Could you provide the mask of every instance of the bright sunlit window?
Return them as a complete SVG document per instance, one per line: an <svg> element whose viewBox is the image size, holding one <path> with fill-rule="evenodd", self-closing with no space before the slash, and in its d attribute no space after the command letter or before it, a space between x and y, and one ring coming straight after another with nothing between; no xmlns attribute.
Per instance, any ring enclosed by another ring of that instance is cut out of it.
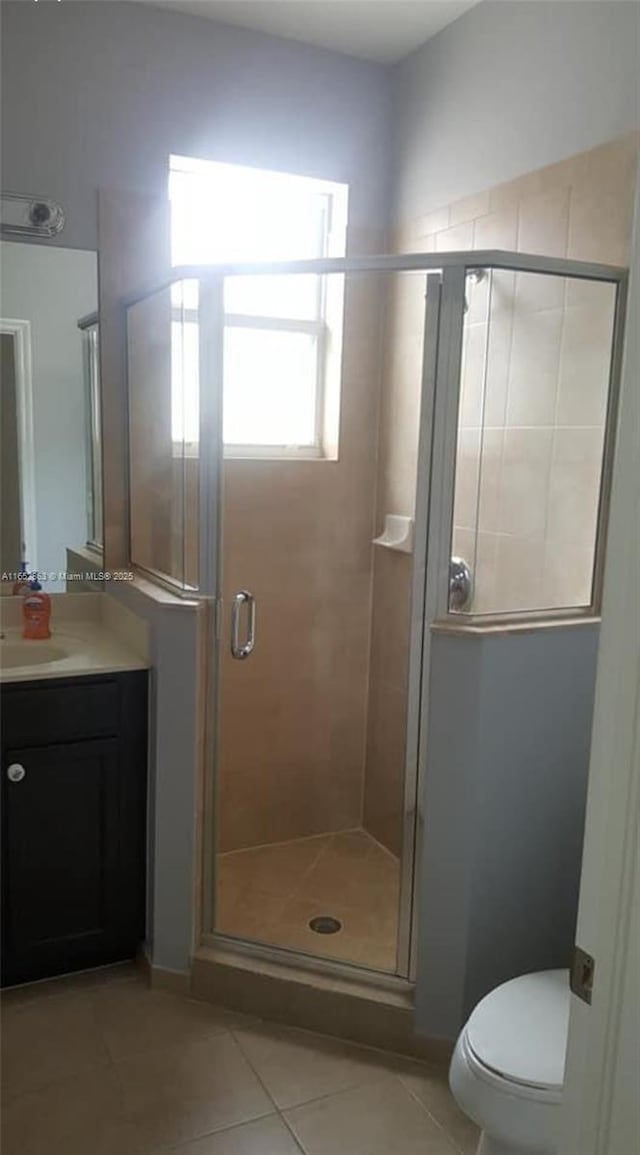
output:
<svg viewBox="0 0 640 1155"><path fill-rule="evenodd" d="M284 276L231 277L225 283L224 390L223 436L227 454L243 456L324 456L327 341L331 325L341 324L341 311L336 308L335 291L343 278L292 274ZM306 177L172 156L170 171L172 265L291 260L345 255L348 186ZM195 443L198 438L198 321L197 282L173 287L173 440L180 443ZM332 333L334 347L341 335Z"/></svg>

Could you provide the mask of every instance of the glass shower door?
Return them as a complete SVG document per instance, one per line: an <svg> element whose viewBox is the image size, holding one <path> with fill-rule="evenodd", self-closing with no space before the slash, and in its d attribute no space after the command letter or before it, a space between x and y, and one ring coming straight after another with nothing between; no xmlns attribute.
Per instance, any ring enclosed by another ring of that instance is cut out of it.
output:
<svg viewBox="0 0 640 1155"><path fill-rule="evenodd" d="M213 930L218 934L390 973L407 973L415 820L415 773L407 773L407 762L416 756L416 740L407 742L410 658L419 682L420 647L411 655L411 621L421 620L422 604L412 605L417 494L426 488L418 482L425 343L425 272L228 277L225 284L220 550L222 610L218 653ZM418 724L415 702L409 720Z"/></svg>

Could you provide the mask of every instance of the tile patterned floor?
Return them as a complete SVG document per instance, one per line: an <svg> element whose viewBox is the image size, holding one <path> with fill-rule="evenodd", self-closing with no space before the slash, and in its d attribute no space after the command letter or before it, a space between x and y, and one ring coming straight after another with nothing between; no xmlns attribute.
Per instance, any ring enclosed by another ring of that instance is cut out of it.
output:
<svg viewBox="0 0 640 1155"><path fill-rule="evenodd" d="M395 971L400 872L398 860L364 831L357 830L333 835L323 835L250 849L219 854L217 863L216 928L225 933L389 971ZM330 915L341 921L342 929L334 935L320 935L309 928L309 921L317 915Z"/></svg>
<svg viewBox="0 0 640 1155"><path fill-rule="evenodd" d="M163 1155L171 1151L184 1155L473 1155L478 1132L457 1109L447 1089L446 1070L235 1014L204 1003L150 991L131 968L124 967L8 992L3 1000L3 1078L2 1155Z"/></svg>

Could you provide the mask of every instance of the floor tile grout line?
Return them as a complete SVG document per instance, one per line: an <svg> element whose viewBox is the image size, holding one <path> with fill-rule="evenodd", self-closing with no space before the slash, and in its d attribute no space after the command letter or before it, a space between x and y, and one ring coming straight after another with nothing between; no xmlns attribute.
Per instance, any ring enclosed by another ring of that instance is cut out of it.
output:
<svg viewBox="0 0 640 1155"><path fill-rule="evenodd" d="M285 904L285 910L290 901L292 902L301 895L302 889L307 879L323 858L333 846L335 835L333 834L328 836L328 841L321 848L311 864L302 873L294 890L288 897Z"/></svg>
<svg viewBox="0 0 640 1155"><path fill-rule="evenodd" d="M279 1116L283 1124L292 1138L298 1149L301 1153L301 1155L309 1155L309 1149L302 1144L302 1140L297 1135L283 1112L279 1112Z"/></svg>
<svg viewBox="0 0 640 1155"><path fill-rule="evenodd" d="M380 1077L362 1082L358 1082L321 1095L317 1095L303 1101L284 1107L278 1108L279 1113L284 1114L294 1112L305 1107L354 1092L368 1088L387 1081L387 1078ZM387 1072L386 1076L394 1074L392 1072Z"/></svg>
<svg viewBox="0 0 640 1155"><path fill-rule="evenodd" d="M332 832L334 831L322 832L311 835L305 835L273 842L261 843L248 847L242 847L235 850L218 852L216 856L219 859L227 858L233 855L240 855L265 850L278 848L291 845L295 843L308 842L320 839L330 839L337 835L352 833L357 831L361 828L351 827L342 831Z"/></svg>
<svg viewBox="0 0 640 1155"><path fill-rule="evenodd" d="M244 1052L234 1034L228 1027L211 1037L220 1038L223 1034L230 1036L260 1084L272 1106L271 1110L241 1120L228 1126L217 1127L212 1130L192 1137L177 1145L166 1146L167 1155L174 1151L179 1152L183 1148L188 1145L211 1136L218 1135L245 1125L264 1119L271 1118L280 1113L279 1109L262 1080ZM129 1060L124 1059L114 1062L120 1092L123 1098L123 1108L124 1106L124 1091L123 1080L118 1069L119 1062L125 1062ZM143 1136L143 1130L133 1116L124 1109L123 1114L124 1120L136 1128ZM141 1052L130 1058L143 1058L149 1052ZM174 1044L168 1044L167 1049L174 1046ZM201 1042L203 1037L199 1037L196 1041Z"/></svg>
<svg viewBox="0 0 640 1155"><path fill-rule="evenodd" d="M166 1155L171 1155L175 1152L179 1155L186 1147L205 1139L226 1134L237 1130L243 1127L265 1120L274 1118L280 1114L277 1108L275 1110L255 1116L241 1120L228 1126L220 1127L216 1128L185 1140L176 1145L160 1148L160 1152L166 1152Z"/></svg>
<svg viewBox="0 0 640 1155"><path fill-rule="evenodd" d="M272 1095L253 1062L242 1046L240 1040L236 1039L236 1041L248 1063L269 1097L274 1103L276 1110L281 1114L323 1099L332 1097L333 1095L357 1089L361 1087L377 1081L376 1079L368 1080L362 1083L359 1082L344 1088L318 1096L313 1096L298 1103L285 1107L280 1106ZM307 1032L316 1036L318 1034L315 1032ZM395 1072L391 1071L384 1074L395 1074ZM318 1036L316 1037L324 1038L331 1036ZM233 1029L231 1033L235 1036Z"/></svg>
<svg viewBox="0 0 640 1155"><path fill-rule="evenodd" d="M448 1129L427 1107L417 1094L408 1086L404 1082L401 1075L398 1072L397 1077L401 1084L409 1095L429 1118L444 1134L446 1138L458 1155L465 1155Z"/></svg>
<svg viewBox="0 0 640 1155"><path fill-rule="evenodd" d="M298 896L302 885L304 881L320 860L325 852L328 851L336 835L335 833L330 832L321 834L292 839L277 843L266 844L255 847L246 848L236 851L226 852L218 857L243 854L268 849L274 847L281 847L290 846L297 843L306 842L322 839L324 843L318 850L313 860L304 870L291 891L287 890L286 895L278 894L273 895L274 898L282 899L283 909ZM355 832L355 828L342 832L336 832L339 834ZM255 888L248 884L246 889L250 891Z"/></svg>
<svg viewBox="0 0 640 1155"><path fill-rule="evenodd" d="M269 1099L273 1103L275 1111L280 1113L281 1109L275 1100L268 1087L245 1049L242 1045L241 1040L237 1037L234 1029L230 1027L230 1032L237 1046L248 1065L251 1070Z"/></svg>

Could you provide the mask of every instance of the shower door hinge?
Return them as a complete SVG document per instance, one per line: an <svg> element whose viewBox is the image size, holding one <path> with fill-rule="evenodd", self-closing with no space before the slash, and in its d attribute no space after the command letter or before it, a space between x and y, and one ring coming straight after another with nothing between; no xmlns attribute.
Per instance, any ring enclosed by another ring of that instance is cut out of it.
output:
<svg viewBox="0 0 640 1155"><path fill-rule="evenodd" d="M570 976L570 987L572 992L586 1003L591 1006L595 966L595 959L576 944L574 948Z"/></svg>

